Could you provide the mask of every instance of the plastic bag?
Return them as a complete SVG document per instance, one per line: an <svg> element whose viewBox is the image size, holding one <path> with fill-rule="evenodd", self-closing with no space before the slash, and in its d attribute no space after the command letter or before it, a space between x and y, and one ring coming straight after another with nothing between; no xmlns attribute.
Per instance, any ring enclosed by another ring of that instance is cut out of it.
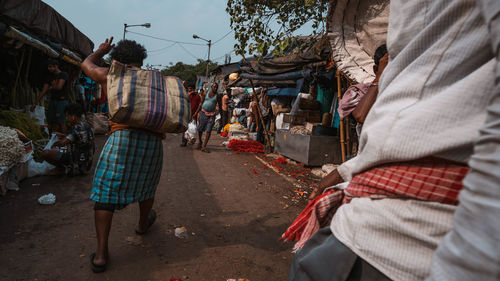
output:
<svg viewBox="0 0 500 281"><path fill-rule="evenodd" d="M31 105L26 105L26 111L29 115L30 117L35 119L36 120L38 125L42 126L47 134L49 133L47 126L47 123L45 113L45 108L42 106L36 106L34 111L32 112L30 111L31 107Z"/></svg>
<svg viewBox="0 0 500 281"><path fill-rule="evenodd" d="M43 150L53 150L58 148L52 148L53 146L59 139L56 134L52 134L50 139L46 146L45 146Z"/></svg>
<svg viewBox="0 0 500 281"><path fill-rule="evenodd" d="M192 121L188 124L188 128L187 132L186 132L189 137L190 138L194 138L196 136L197 128L196 122L194 120Z"/></svg>
<svg viewBox="0 0 500 281"><path fill-rule="evenodd" d="M26 110L30 117L35 119L36 120L38 125L43 126L47 125L47 123L45 115L45 108L42 106L36 106L34 111L32 112L30 111L31 107L31 105L27 105L26 108Z"/></svg>
<svg viewBox="0 0 500 281"><path fill-rule="evenodd" d="M48 205L55 204L56 200L56 196L54 194L50 193L45 195L44 195L39 198L38 199L39 204L46 205Z"/></svg>
<svg viewBox="0 0 500 281"><path fill-rule="evenodd" d="M40 163L41 162L37 162L33 159L31 159L28 163L28 178L40 175L52 175L57 173L57 167L45 161Z"/></svg>

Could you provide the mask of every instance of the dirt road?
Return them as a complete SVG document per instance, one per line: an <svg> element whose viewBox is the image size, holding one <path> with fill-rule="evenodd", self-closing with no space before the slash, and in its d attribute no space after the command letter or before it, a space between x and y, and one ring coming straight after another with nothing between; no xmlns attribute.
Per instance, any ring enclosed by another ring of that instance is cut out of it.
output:
<svg viewBox="0 0 500 281"><path fill-rule="evenodd" d="M138 205L134 204L121 211L115 213L110 239L110 260L107 272L97 275L92 273L89 267L89 256L95 248L92 202L88 199L92 176L37 177L23 181L19 192L10 192L0 200L0 280L169 280L176 277L185 280L221 280L247 278L251 281L286 280L292 256L290 243L285 244L278 240L281 234L301 210L302 204L288 206L285 201L293 192L292 185L270 169L262 169L262 164L253 155L231 153L219 144L223 141L217 136L210 141L211 154L203 153L190 147L179 148L180 136L169 135L164 142L164 162L161 180L157 193L155 207L158 213L158 220L146 236L138 236L133 232L138 216ZM37 205L36 198L50 192L57 196L57 203L52 206ZM188 231L188 238L180 239L174 236L174 228L184 226ZM97 141L99 149L104 144L105 138L101 136Z"/></svg>

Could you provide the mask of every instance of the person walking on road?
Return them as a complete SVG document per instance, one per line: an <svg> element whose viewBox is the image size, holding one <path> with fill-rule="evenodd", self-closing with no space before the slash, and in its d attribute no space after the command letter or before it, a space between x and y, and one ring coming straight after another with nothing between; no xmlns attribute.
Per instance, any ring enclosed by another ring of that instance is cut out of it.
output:
<svg viewBox="0 0 500 281"><path fill-rule="evenodd" d="M128 125L111 122L111 133L103 149L98 161L95 172L92 191L90 197L95 203L95 225L97 237L97 251L91 255L91 268L95 273L104 272L109 258L108 239L114 211L121 209L134 202L139 202L140 214L139 221L135 231L140 235L145 234L154 222L156 218L156 212L152 209L156 190L161 174L163 158L162 135L142 129L129 127ZM128 40L121 40L116 46L112 45L113 37L101 44L97 51L88 56L80 67L91 79L100 83L104 94L106 93L109 68L98 65L101 58L109 52L111 59L130 66L140 68L147 55L145 48L134 41Z"/></svg>
<svg viewBox="0 0 500 281"><path fill-rule="evenodd" d="M220 125L218 131L219 135L221 133L226 125L229 121L229 111L230 95L231 89L229 88L225 91L224 95L221 100L221 105L222 103L221 110L221 120Z"/></svg>
<svg viewBox="0 0 500 281"><path fill-rule="evenodd" d="M200 113L199 121L198 126L199 142L198 149L201 149L202 152L209 152L206 146L210 138L213 127L215 122L215 118L217 107L218 102L217 97L218 83L213 83L209 92L201 97L201 102L195 114L196 115ZM205 132L205 137L203 140L203 132Z"/></svg>
<svg viewBox="0 0 500 281"><path fill-rule="evenodd" d="M44 84L42 90L38 96L35 103L31 106L30 111L33 112L37 104L39 104L41 100L45 95L50 93L50 100L47 115L48 130L51 132L57 131L66 134L65 120L66 121L64 109L68 104L68 80L69 78L68 73L61 71L57 61L50 58L47 63L47 68L50 74L50 78Z"/></svg>

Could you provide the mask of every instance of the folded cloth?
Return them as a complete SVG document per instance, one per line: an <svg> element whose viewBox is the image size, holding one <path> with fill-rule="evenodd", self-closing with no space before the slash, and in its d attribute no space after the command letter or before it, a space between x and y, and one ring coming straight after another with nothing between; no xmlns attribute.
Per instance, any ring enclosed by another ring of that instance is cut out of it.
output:
<svg viewBox="0 0 500 281"><path fill-rule="evenodd" d="M353 112L356 108L361 99L368 91L371 83L366 83L362 84L357 84L349 87L343 96L339 104L338 111L340 117L343 118L347 116Z"/></svg>
<svg viewBox="0 0 500 281"><path fill-rule="evenodd" d="M355 197L387 198L416 199L454 205L458 205L458 195L463 186L462 181L469 170L467 166L444 162L425 161L384 165L371 169L355 176L344 190L337 188L327 190L320 196L311 201L280 238L286 241L296 240L294 251L299 250L320 228L329 224L337 209L343 204L349 203Z"/></svg>
<svg viewBox="0 0 500 281"><path fill-rule="evenodd" d="M326 191L321 195L317 197L306 206L306 207L299 215L282 236L281 238L286 241L297 240L293 250L295 252L303 247L306 242L321 228L329 224L335 212L341 205L344 194L341 189L331 189Z"/></svg>

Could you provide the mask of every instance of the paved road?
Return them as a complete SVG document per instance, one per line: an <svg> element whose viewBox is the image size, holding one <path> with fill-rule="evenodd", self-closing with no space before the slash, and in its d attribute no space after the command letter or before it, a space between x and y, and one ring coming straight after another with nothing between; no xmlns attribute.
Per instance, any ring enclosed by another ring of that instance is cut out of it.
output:
<svg viewBox="0 0 500 281"><path fill-rule="evenodd" d="M223 141L217 136L210 141L211 154L203 153L190 147L179 148L180 136L169 135L164 142L164 165L156 199L155 208L159 214L157 222L146 236L141 237L134 234L134 227L137 222L138 208L137 203L115 213L110 239L111 260L106 274L94 275L89 268L89 255L95 247L92 204L88 199L91 185L91 176L66 177L40 177L24 180L21 191L9 193L0 199L0 280L169 280L176 277L185 280L226 280L230 278L247 278L252 281L271 280L286 280L292 256L290 243L284 244L277 239L301 210L301 205L285 208L283 196L291 194L293 187L270 169L262 169L262 164L252 155L231 153L219 145ZM53 206L41 206L36 203L37 197L50 192L57 196L57 203ZM189 236L182 240L174 236L174 228L181 226L187 227ZM103 145L104 137L100 137L97 141L99 148ZM255 174L251 169L259 169L259 175ZM32 183L40 183L40 187L33 187Z"/></svg>

